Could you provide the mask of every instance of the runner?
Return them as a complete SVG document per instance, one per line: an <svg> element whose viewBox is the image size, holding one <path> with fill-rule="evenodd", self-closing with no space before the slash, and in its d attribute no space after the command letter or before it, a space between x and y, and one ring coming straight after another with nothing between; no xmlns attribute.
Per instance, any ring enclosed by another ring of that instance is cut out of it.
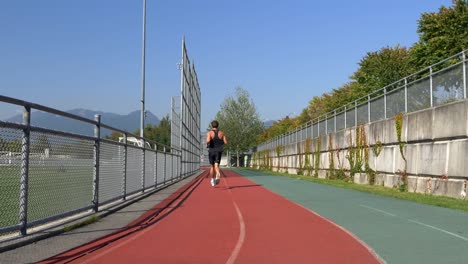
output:
<svg viewBox="0 0 468 264"><path fill-rule="evenodd" d="M207 133L206 141L209 152L209 161L211 166L210 171L211 185L214 186L218 184L220 180L220 171L219 166L223 150L223 145L227 144L227 139L225 133L218 129L219 123L215 120L211 122L212 130ZM216 177L214 176L216 172Z"/></svg>

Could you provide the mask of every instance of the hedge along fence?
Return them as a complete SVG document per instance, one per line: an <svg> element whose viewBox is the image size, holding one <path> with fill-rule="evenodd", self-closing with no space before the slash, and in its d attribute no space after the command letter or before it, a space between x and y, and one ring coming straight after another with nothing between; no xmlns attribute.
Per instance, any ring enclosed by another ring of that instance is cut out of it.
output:
<svg viewBox="0 0 468 264"><path fill-rule="evenodd" d="M296 143L286 144L275 147L280 150L268 149L253 153L252 168L306 175L315 177L345 179L362 184L376 184L411 192L417 192L461 198L465 198L468 176L468 100L461 101L408 114L398 114L391 118L343 130L318 137L306 139Z"/></svg>

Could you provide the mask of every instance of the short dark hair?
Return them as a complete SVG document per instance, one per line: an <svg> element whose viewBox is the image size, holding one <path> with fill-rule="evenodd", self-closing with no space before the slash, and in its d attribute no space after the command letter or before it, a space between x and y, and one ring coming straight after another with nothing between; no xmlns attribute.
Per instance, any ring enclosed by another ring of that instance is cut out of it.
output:
<svg viewBox="0 0 468 264"><path fill-rule="evenodd" d="M214 128L218 128L219 124L218 121L214 120L211 122L211 127Z"/></svg>

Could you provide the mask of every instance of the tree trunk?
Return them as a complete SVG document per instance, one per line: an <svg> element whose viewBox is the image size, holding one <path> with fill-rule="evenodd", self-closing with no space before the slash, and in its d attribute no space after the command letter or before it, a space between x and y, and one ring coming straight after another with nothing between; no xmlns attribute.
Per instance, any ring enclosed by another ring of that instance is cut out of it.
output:
<svg viewBox="0 0 468 264"><path fill-rule="evenodd" d="M237 158L236 167L239 167L240 161L239 152L237 149L236 154Z"/></svg>

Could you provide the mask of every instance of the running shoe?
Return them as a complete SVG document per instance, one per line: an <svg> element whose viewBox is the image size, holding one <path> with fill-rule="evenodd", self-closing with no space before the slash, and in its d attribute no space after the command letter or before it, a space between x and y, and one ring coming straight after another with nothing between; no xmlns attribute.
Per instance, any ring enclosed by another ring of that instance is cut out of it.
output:
<svg viewBox="0 0 468 264"><path fill-rule="evenodd" d="M215 181L215 185L218 185L220 183L220 179L216 179Z"/></svg>
<svg viewBox="0 0 468 264"><path fill-rule="evenodd" d="M211 182L210 180L211 186L215 186L215 179L213 178L211 178Z"/></svg>

